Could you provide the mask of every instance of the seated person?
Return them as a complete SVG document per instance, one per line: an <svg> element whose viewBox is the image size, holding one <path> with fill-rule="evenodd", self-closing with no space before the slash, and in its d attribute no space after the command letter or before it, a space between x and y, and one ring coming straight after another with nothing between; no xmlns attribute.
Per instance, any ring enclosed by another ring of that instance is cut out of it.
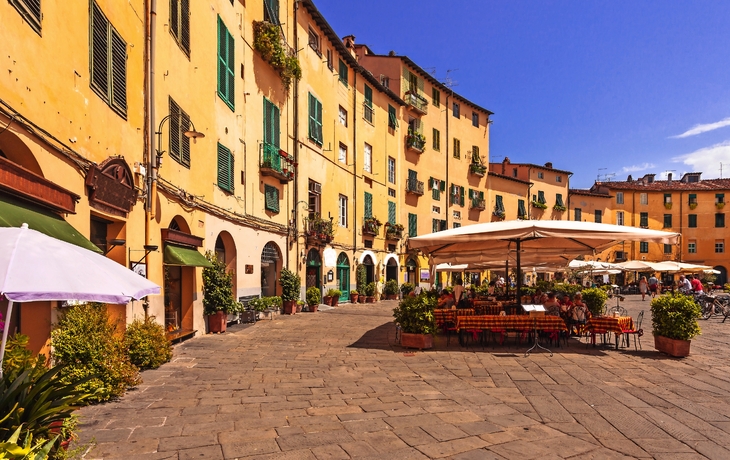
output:
<svg viewBox="0 0 730 460"><path fill-rule="evenodd" d="M582 296L580 293L576 293L573 301L572 316L573 324L585 324L590 315L586 304L582 302Z"/></svg>
<svg viewBox="0 0 730 460"><path fill-rule="evenodd" d="M561 306L559 302L558 302L554 293L552 292L547 294L546 299L543 303L547 313L545 314L557 316L561 313Z"/></svg>
<svg viewBox="0 0 730 460"><path fill-rule="evenodd" d="M440 296L438 300L438 305L437 303L439 309L455 309L455 300L452 294L447 291L443 291Z"/></svg>

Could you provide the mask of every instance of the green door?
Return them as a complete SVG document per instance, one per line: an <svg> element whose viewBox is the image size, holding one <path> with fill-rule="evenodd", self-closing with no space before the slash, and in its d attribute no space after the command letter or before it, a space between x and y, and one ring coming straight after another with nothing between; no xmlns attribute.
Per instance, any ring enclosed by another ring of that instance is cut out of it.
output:
<svg viewBox="0 0 730 460"><path fill-rule="evenodd" d="M349 300L350 289L350 269L349 260L344 252L338 256L337 265L337 272L338 288L342 293L339 300Z"/></svg>

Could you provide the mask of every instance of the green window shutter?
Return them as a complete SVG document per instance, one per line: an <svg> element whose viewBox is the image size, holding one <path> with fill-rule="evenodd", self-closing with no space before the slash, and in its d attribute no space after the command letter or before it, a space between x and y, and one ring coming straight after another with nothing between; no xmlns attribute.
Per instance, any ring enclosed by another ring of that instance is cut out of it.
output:
<svg viewBox="0 0 730 460"><path fill-rule="evenodd" d="M396 223L396 203L389 200L388 205L388 222L393 225L397 224Z"/></svg>
<svg viewBox="0 0 730 460"><path fill-rule="evenodd" d="M368 192L364 192L364 216L365 218L369 218L373 217L373 198L372 194Z"/></svg>
<svg viewBox="0 0 730 460"><path fill-rule="evenodd" d="M348 68L346 63L341 59L339 61L339 81L344 84L344 86L348 87Z"/></svg>
<svg viewBox="0 0 730 460"><path fill-rule="evenodd" d="M695 194L689 194L689 203L696 203L697 201L697 195Z"/></svg>
<svg viewBox="0 0 730 460"><path fill-rule="evenodd" d="M408 169L408 180L411 181L416 181L417 179L417 171Z"/></svg>
<svg viewBox="0 0 730 460"><path fill-rule="evenodd" d="M641 212L640 215L640 226L643 227L648 227L648 213L644 212Z"/></svg>
<svg viewBox="0 0 730 460"><path fill-rule="evenodd" d="M438 232L440 227L440 220L438 219L432 218L432 233Z"/></svg>
<svg viewBox="0 0 730 460"><path fill-rule="evenodd" d="M266 98L264 96L264 143L272 146L278 149L280 146L280 113L279 108Z"/></svg>
<svg viewBox="0 0 730 460"><path fill-rule="evenodd" d="M716 193L716 203L724 203L724 193Z"/></svg>
<svg viewBox="0 0 730 460"><path fill-rule="evenodd" d="M279 25L279 0L264 0L265 12L265 16L264 14L265 19L274 24Z"/></svg>
<svg viewBox="0 0 730 460"><path fill-rule="evenodd" d="M496 195L496 199L495 210L499 212L504 212L505 210L504 211L503 199L501 195Z"/></svg>
<svg viewBox="0 0 730 460"><path fill-rule="evenodd" d="M523 218L527 216L525 205L525 201L523 199L519 199L518 202L518 217Z"/></svg>
<svg viewBox="0 0 730 460"><path fill-rule="evenodd" d="M218 163L217 174L218 186L222 189L232 193L234 191L233 170L234 169L232 152L228 148L218 143L217 155Z"/></svg>
<svg viewBox="0 0 730 460"><path fill-rule="evenodd" d="M364 97L365 103L368 107L372 108L373 105L372 100L372 89L368 85L364 85Z"/></svg>
<svg viewBox="0 0 730 460"><path fill-rule="evenodd" d="M389 128L396 129L398 128L398 124L396 110L393 106L389 104L388 107L389 120L388 123Z"/></svg>
<svg viewBox="0 0 730 460"><path fill-rule="evenodd" d="M640 253L648 253L648 242L640 242Z"/></svg>
<svg viewBox="0 0 730 460"><path fill-rule="evenodd" d="M696 228L697 226L697 215L695 214L689 214L688 217L688 227L691 228Z"/></svg>
<svg viewBox="0 0 730 460"><path fill-rule="evenodd" d="M664 196L664 203L671 203L671 193L665 193Z"/></svg>
<svg viewBox="0 0 730 460"><path fill-rule="evenodd" d="M460 188L460 203L458 203L462 206L464 206L465 202L464 193L464 188L462 185Z"/></svg>
<svg viewBox="0 0 730 460"><path fill-rule="evenodd" d="M445 192L446 184L446 182L442 180L440 182L439 180L440 190L441 192Z"/></svg>
<svg viewBox="0 0 730 460"><path fill-rule="evenodd" d="M432 130L432 140L433 144L432 146L435 151L439 151L440 149L440 131L434 128Z"/></svg>
<svg viewBox="0 0 730 460"><path fill-rule="evenodd" d="M279 211L279 191L276 187L264 184L265 202L265 209L278 213Z"/></svg>
<svg viewBox="0 0 730 460"><path fill-rule="evenodd" d="M309 93L309 138L319 145L323 145L322 132L322 104L315 96Z"/></svg>
<svg viewBox="0 0 730 460"><path fill-rule="evenodd" d="M545 194L544 196L544 191L538 191L538 202L544 204L546 203Z"/></svg>
<svg viewBox="0 0 730 460"><path fill-rule="evenodd" d="M408 216L408 233L409 237L413 237L417 236L417 214L409 213Z"/></svg>
<svg viewBox="0 0 730 460"><path fill-rule="evenodd" d="M440 105L440 92L436 87L432 87L432 103L435 107L439 107Z"/></svg>
<svg viewBox="0 0 730 460"><path fill-rule="evenodd" d="M235 106L234 86L235 84L235 74L233 68L235 60L235 55L234 40L220 16L218 16L218 93L222 100L233 110Z"/></svg>
<svg viewBox="0 0 730 460"><path fill-rule="evenodd" d="M453 140L453 157L458 158L460 158L460 140L455 138Z"/></svg>
<svg viewBox="0 0 730 460"><path fill-rule="evenodd" d="M429 177L428 185L429 189L433 189L434 178L433 177Z"/></svg>
<svg viewBox="0 0 730 460"><path fill-rule="evenodd" d="M481 191L479 193L479 199L482 200L484 199L484 193L485 192Z"/></svg>
<svg viewBox="0 0 730 460"><path fill-rule="evenodd" d="M447 224L446 220L440 220L439 223L439 231L442 231L447 230Z"/></svg>
<svg viewBox="0 0 730 460"><path fill-rule="evenodd" d="M556 194L556 206L564 206L562 198L562 194Z"/></svg>

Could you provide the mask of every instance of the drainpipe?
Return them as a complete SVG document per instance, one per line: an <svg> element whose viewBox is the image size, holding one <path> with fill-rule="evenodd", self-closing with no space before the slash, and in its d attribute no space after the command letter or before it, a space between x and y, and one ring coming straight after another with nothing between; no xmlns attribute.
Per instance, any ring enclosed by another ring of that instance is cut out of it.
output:
<svg viewBox="0 0 730 460"><path fill-rule="evenodd" d="M356 117L353 117L353 163L354 167L353 176L353 242L353 263L356 259L357 245L357 205L358 201L357 186L357 130L356 128L357 124ZM353 69L354 78L353 93L353 105L356 114L357 110L357 72ZM372 162L372 156L371 158L371 164Z"/></svg>
<svg viewBox="0 0 730 460"><path fill-rule="evenodd" d="M680 191L680 198L679 227L678 232L680 233L680 237L679 242L680 242L677 256L679 262L683 262L682 249L683 248L682 241L682 237L683 215L683 191Z"/></svg>
<svg viewBox="0 0 730 460"><path fill-rule="evenodd" d="M294 111L293 115L294 147L293 153L294 161L299 166L299 84L299 80L294 78L294 90L293 99ZM293 212L293 226L290 222L289 231L293 231L295 241L296 253L296 260L299 260L299 250L298 217L298 204L299 172L298 169L294 175L293 186L293 201L294 205ZM294 1L294 30L293 34L295 46L298 46L298 29L297 25L298 23L297 14L299 6L299 1ZM290 250L287 250L286 263L287 269L290 269Z"/></svg>
<svg viewBox="0 0 730 460"><path fill-rule="evenodd" d="M449 177L449 157L448 152L449 140L449 123L448 104L449 96L447 93L446 100L446 108L445 112L446 120L446 147L445 170L447 195L446 198L446 228L448 231L448 225L450 205L449 204L450 199L448 191ZM452 93L453 96L453 90Z"/></svg>
<svg viewBox="0 0 730 460"><path fill-rule="evenodd" d="M156 9L156 0L150 0L148 4L149 12L147 16L147 34L145 45L146 63L146 83L145 114L146 120L145 129L146 139L145 146L147 162L146 166L145 183L146 198L145 203L145 224L144 228L145 238L145 245L152 245L151 223L154 217L153 203L156 195L155 172L156 153L154 148L155 142L155 57ZM149 279L150 253L146 251L145 262ZM143 304L145 319L147 318L149 305L146 297Z"/></svg>
<svg viewBox="0 0 730 460"><path fill-rule="evenodd" d="M566 202L567 210L567 220L570 221L570 197L571 199L570 191L570 187L569 185L570 181L570 177L574 174L569 172L567 180L567 204ZM594 211L594 222L595 220L595 209Z"/></svg>

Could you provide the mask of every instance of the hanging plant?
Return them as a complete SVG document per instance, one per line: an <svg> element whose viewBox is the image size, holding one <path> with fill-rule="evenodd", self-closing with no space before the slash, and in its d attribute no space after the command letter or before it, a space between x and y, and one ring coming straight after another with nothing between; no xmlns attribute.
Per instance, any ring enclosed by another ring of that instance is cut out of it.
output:
<svg viewBox="0 0 730 460"><path fill-rule="evenodd" d="M260 53L261 57L275 69L281 78L284 88L288 91L293 80L299 80L302 74L301 67L297 57L287 52L281 33L279 26L266 21L254 21L253 25L254 35L254 49Z"/></svg>
<svg viewBox="0 0 730 460"><path fill-rule="evenodd" d="M554 205L553 208L555 211L562 212L566 211L567 208L565 206L561 205Z"/></svg>

